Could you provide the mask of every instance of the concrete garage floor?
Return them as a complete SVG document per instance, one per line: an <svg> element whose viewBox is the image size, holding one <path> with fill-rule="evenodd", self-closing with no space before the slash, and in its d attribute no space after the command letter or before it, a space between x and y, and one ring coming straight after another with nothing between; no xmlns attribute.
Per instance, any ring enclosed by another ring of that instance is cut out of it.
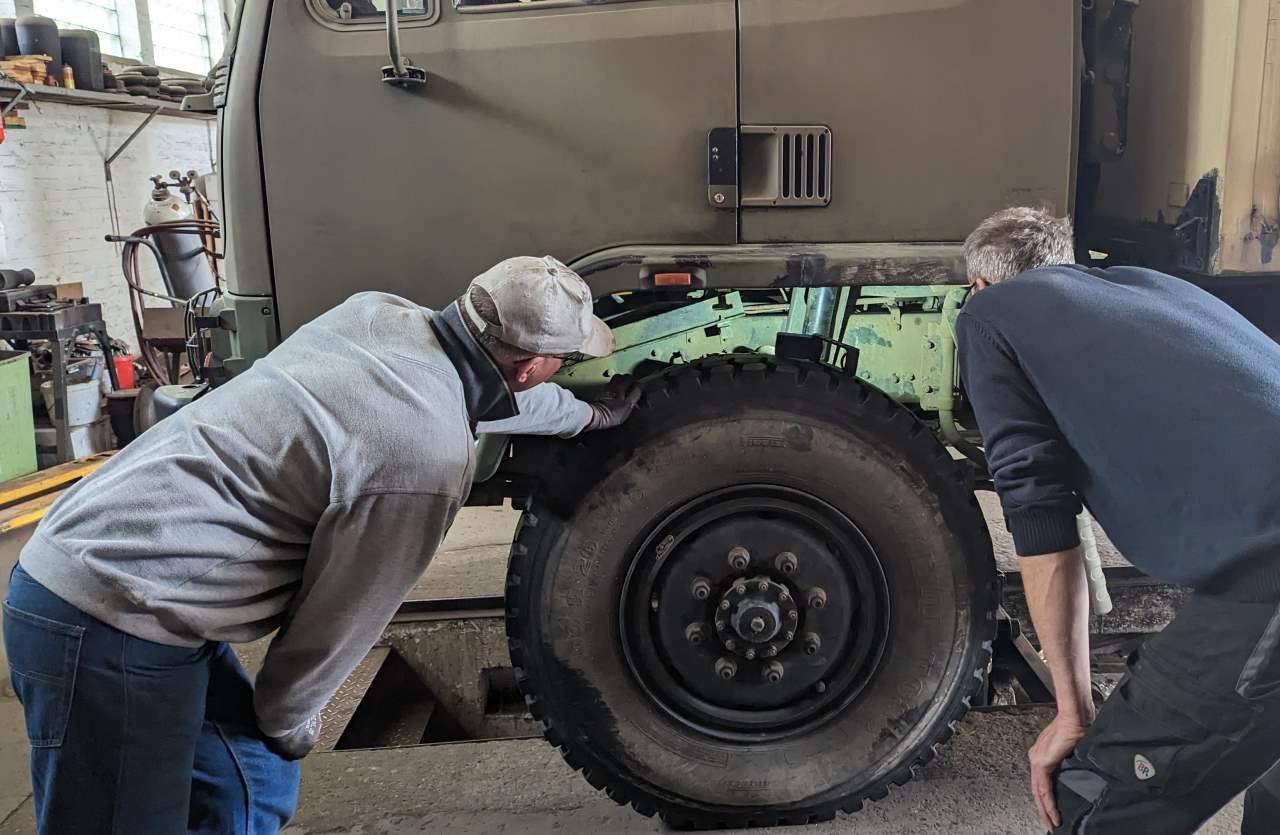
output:
<svg viewBox="0 0 1280 835"><path fill-rule="evenodd" d="M614 804L568 767L556 751L539 739L423 746L379 751L346 751L317 754L305 759L299 811L288 832L298 835L404 835L431 832L471 835L494 833L634 833L663 831L661 823ZM1042 830L1026 792L1025 752L1052 713L1046 709L1016 713L970 714L939 758L908 785L857 814L823 824L779 830L789 833L856 833L860 835L955 833L1028 835ZM413 593L414 598L496 595L502 592L507 551L518 514L508 509L473 508L462 511L442 550ZM6 686L0 696L0 835L34 833L21 708ZM1001 567L1012 568L1015 562L996 507L983 496ZM1201 830L1219 835L1238 832L1241 808L1238 799ZM20 534L0 541L0 589L26 536ZM1104 541L1104 559L1111 564L1124 562Z"/></svg>

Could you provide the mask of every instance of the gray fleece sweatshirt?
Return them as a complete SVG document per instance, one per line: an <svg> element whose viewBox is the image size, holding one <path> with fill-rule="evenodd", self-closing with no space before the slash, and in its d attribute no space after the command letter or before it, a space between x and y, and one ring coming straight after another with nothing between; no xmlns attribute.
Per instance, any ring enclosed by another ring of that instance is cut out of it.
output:
<svg viewBox="0 0 1280 835"><path fill-rule="evenodd" d="M286 737L314 717L368 651L434 554L470 489L474 466L473 426L484 417L505 417L478 429L513 434L575 434L585 428L591 408L550 383L521 394L515 403L493 364L461 326L441 328L447 317L385 293L362 293L306 325L249 370L154 427L55 502L19 558L25 570L59 597L127 634L166 645L198 646L205 641L251 642L278 628L256 681L255 704L259 725L269 735Z"/></svg>

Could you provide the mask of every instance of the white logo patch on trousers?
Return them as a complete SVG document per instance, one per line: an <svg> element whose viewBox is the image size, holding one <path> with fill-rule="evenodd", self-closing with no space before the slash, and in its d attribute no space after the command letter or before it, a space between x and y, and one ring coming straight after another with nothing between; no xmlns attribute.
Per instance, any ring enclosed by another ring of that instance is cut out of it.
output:
<svg viewBox="0 0 1280 835"><path fill-rule="evenodd" d="M1136 754L1134 758L1134 772L1136 777L1140 780L1145 781L1154 777L1156 773L1154 766L1148 758L1141 754Z"/></svg>

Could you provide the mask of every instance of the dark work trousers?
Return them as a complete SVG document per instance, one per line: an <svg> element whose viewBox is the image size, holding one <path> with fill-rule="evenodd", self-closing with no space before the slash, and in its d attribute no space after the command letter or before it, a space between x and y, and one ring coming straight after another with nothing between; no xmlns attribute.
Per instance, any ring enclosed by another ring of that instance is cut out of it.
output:
<svg viewBox="0 0 1280 835"><path fill-rule="evenodd" d="M1126 676L1099 712L1096 721L1059 772L1055 794L1063 823L1054 833L1114 835L1191 833L1241 792L1248 789L1242 834L1280 833L1280 768L1271 769L1280 759L1280 605L1243 603L1196 594L1166 628L1129 658Z"/></svg>
<svg viewBox="0 0 1280 835"><path fill-rule="evenodd" d="M127 635L95 619L52 594L19 567L13 572L3 607L4 638L13 684L23 706L30 744L35 812L40 835L268 835L278 832L294 813L301 767L270 752L255 723L252 685L227 644L210 642L195 648L161 645Z"/></svg>

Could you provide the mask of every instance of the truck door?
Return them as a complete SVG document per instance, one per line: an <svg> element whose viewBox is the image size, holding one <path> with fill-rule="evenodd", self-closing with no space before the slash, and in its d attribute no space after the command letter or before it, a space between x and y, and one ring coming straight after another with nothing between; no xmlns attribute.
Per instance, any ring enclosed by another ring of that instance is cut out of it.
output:
<svg viewBox="0 0 1280 835"><path fill-rule="evenodd" d="M633 243L731 244L736 237L736 216L708 201L706 162L708 129L737 124L736 0L543 0L533 3L484 0L399 0L401 50L429 77L421 89L401 89L381 82L381 68L389 63L381 0L275 0L270 15L258 103L272 268L283 336L358 289L384 289L436 307L459 295L468 280L498 259L518 254L552 254L564 260L612 246Z"/></svg>
<svg viewBox="0 0 1280 835"><path fill-rule="evenodd" d="M1067 213L1074 178L1077 0L741 0L742 238L743 242L792 241L880 242L961 240L989 212L1010 204L1042 204Z"/></svg>

